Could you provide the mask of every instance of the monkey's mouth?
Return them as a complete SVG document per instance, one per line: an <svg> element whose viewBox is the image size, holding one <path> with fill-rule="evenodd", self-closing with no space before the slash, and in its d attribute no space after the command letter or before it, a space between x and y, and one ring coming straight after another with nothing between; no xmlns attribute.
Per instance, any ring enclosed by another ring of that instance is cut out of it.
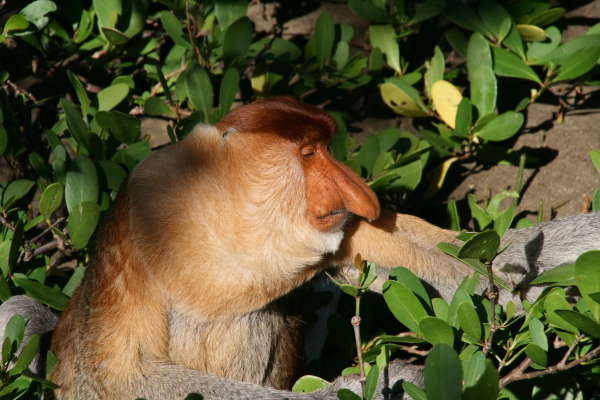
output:
<svg viewBox="0 0 600 400"><path fill-rule="evenodd" d="M318 217L320 224L324 225L328 229L332 229L336 228L344 222L348 216L349 212L347 208L341 208L332 211L322 216Z"/></svg>

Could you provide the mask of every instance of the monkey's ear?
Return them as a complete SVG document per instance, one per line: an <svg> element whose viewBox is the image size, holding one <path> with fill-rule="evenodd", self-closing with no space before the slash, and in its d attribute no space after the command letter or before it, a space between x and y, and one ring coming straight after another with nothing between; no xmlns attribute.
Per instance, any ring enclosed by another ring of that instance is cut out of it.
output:
<svg viewBox="0 0 600 400"><path fill-rule="evenodd" d="M235 128L229 127L224 130L222 129L218 129L221 134L223 138L227 138L228 135L237 131Z"/></svg>

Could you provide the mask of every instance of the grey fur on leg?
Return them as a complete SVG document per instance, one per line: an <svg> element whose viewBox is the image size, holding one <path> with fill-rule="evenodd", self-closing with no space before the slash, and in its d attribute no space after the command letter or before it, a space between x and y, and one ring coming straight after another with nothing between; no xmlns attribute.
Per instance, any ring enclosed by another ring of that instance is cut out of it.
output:
<svg viewBox="0 0 600 400"><path fill-rule="evenodd" d="M5 329L12 316L19 314L24 317L26 324L23 341L17 355L18 356L33 334L38 334L40 337L40 350L30 365L29 370L37 375L44 376L46 355L50 345L51 335L59 318L54 313L35 300L27 296L13 296L0 306L0 338L4 338ZM11 366L16 361L12 360Z"/></svg>
<svg viewBox="0 0 600 400"><path fill-rule="evenodd" d="M511 286L521 290L524 298L530 302L534 302L543 289L543 286L535 286L527 287L528 283L540 274L545 271L561 265L574 264L579 255L589 250L600 250L600 212L583 214L553 220L527 228L509 230L502 241L503 246L513 242L503 253L494 260L494 270L499 272L505 281Z"/></svg>

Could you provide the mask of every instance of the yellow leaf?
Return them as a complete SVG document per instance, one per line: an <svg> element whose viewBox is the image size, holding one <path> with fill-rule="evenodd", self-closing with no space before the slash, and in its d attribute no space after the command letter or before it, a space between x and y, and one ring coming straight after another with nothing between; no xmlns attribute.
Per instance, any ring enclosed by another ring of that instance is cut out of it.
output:
<svg viewBox="0 0 600 400"><path fill-rule="evenodd" d="M548 37L545 31L541 28L537 26L521 24L522 25L516 25L524 41L533 42L540 42L545 41Z"/></svg>
<svg viewBox="0 0 600 400"><path fill-rule="evenodd" d="M259 63L254 69L251 81L251 85L254 91L257 98L261 98L268 97L270 93L268 65L265 63Z"/></svg>
<svg viewBox="0 0 600 400"><path fill-rule="evenodd" d="M363 272L363 268L364 269L362 257L360 253L357 253L354 260L355 266L359 271Z"/></svg>
<svg viewBox="0 0 600 400"><path fill-rule="evenodd" d="M431 92L432 92L432 100L437 112L445 123L453 129L455 128L455 123L458 107L462 99L462 96L459 90L452 84L444 80L439 80L433 84Z"/></svg>
<svg viewBox="0 0 600 400"><path fill-rule="evenodd" d="M392 83L386 82L380 88L382 98L387 105L396 113L410 117L425 117L430 115L421 109L410 96L401 89Z"/></svg>
<svg viewBox="0 0 600 400"><path fill-rule="evenodd" d="M445 161L441 164L436 167L431 171L427 175L429 183L428 191L424 194L424 198L430 198L434 196L441 188L445 179L447 172L450 167L458 158L454 157Z"/></svg>

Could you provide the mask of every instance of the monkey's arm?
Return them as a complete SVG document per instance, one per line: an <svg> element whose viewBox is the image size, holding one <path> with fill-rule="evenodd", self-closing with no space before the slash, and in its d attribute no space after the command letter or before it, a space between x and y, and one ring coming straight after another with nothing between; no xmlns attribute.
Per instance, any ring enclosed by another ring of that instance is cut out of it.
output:
<svg viewBox="0 0 600 400"><path fill-rule="evenodd" d="M378 267L379 279L373 289L380 291L381 285L387 278L390 269L399 266L406 267L438 291L441 296L447 300L451 299L456 289L464 277L474 271L460 261L440 251L436 246L441 242L447 242L459 245L463 243L455 238L458 233L436 227L418 218L382 210L381 218L369 224L365 219L358 219L349 224L346 237L338 252L326 260L333 265L348 266L353 264L356 253L361 253L363 259L375 262ZM544 287L527 287L528 283L544 271L560 265L574 263L578 256L586 251L600 249L600 213L589 213L558 219L527 228L509 230L502 240L501 249L510 243L509 247L495 259L493 265L495 274L507 283L509 287L521 290L523 298L533 302ZM501 303L516 300L517 296L503 290L499 299ZM483 280L479 291L485 290L486 284ZM349 274L355 273L355 268L349 268Z"/></svg>
<svg viewBox="0 0 600 400"><path fill-rule="evenodd" d="M370 223L363 219L356 219L348 224L345 238L338 251L334 255L327 257L326 261L331 265L344 267L353 265L356 253L360 253L363 259L377 263L379 279L372 285L372 289L380 292L382 283L386 280L391 269L400 266L408 268L423 280L437 290L441 297L451 299L456 289L465 276L473 274L473 270L462 262L446 254L437 248L437 244L441 242L447 242L460 245L460 241L456 239L457 232L445 230L434 226L414 216L400 214L382 209L380 218ZM353 274L358 270L349 267L347 273Z"/></svg>

